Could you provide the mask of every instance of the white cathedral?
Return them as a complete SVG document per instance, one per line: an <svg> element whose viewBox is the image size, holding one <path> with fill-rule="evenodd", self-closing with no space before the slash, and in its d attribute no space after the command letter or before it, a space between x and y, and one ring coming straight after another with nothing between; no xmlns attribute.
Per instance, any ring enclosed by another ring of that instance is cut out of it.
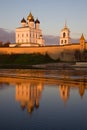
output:
<svg viewBox="0 0 87 130"><path fill-rule="evenodd" d="M21 27L17 28L16 29L16 45L20 47L35 46L44 46L44 40L42 34L42 30L40 28L40 20L39 22L38 17L35 21L34 17L31 12L30 13L27 18L27 22L24 18L21 20Z"/></svg>

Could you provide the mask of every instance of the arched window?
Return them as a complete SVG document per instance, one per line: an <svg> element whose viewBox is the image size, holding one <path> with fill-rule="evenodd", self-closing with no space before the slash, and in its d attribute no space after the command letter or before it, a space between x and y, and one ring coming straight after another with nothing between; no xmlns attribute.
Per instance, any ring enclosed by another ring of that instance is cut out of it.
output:
<svg viewBox="0 0 87 130"><path fill-rule="evenodd" d="M67 43L67 40L65 40L65 43Z"/></svg>
<svg viewBox="0 0 87 130"><path fill-rule="evenodd" d="M63 36L64 39L66 37L66 33L64 31Z"/></svg>
<svg viewBox="0 0 87 130"><path fill-rule="evenodd" d="M22 34L22 37L24 37L24 34Z"/></svg>
<svg viewBox="0 0 87 130"><path fill-rule="evenodd" d="M37 35L36 33L36 37L37 39Z"/></svg>
<svg viewBox="0 0 87 130"><path fill-rule="evenodd" d="M26 37L28 37L28 33L27 32Z"/></svg>
<svg viewBox="0 0 87 130"><path fill-rule="evenodd" d="M26 43L28 43L28 39L26 39Z"/></svg>
<svg viewBox="0 0 87 130"><path fill-rule="evenodd" d="M63 40L61 40L61 44L63 44Z"/></svg>
<svg viewBox="0 0 87 130"><path fill-rule="evenodd" d="M18 36L19 38L19 33Z"/></svg>

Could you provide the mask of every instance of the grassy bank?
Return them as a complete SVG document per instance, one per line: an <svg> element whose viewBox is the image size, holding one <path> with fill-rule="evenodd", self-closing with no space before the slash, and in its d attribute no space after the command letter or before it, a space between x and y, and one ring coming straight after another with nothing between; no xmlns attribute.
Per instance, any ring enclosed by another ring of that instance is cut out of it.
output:
<svg viewBox="0 0 87 130"><path fill-rule="evenodd" d="M46 55L36 54L10 54L12 55L6 54L1 54L0 57L0 68L32 68L32 65L41 64L50 63L54 63L60 61L58 60L54 60L50 58L46 53Z"/></svg>

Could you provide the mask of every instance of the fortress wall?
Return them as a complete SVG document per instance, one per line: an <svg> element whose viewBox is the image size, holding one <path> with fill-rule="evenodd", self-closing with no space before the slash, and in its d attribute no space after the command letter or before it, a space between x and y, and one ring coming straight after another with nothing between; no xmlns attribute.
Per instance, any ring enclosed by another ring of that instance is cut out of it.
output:
<svg viewBox="0 0 87 130"><path fill-rule="evenodd" d="M69 45L65 45L64 48L66 50L78 50L76 49L80 50L80 44L73 44Z"/></svg>
<svg viewBox="0 0 87 130"><path fill-rule="evenodd" d="M0 54L24 54L37 53L45 54L46 53L56 53L62 49L64 49L62 47L54 46L51 46L47 47L12 47L14 48L11 47L7 48L9 47L5 48L0 48Z"/></svg>
<svg viewBox="0 0 87 130"><path fill-rule="evenodd" d="M35 53L39 53L43 54L47 53L51 54L50 53L54 54L55 53L59 53L65 50L71 50L80 49L80 45L79 44L77 45L73 45L59 46L52 46L38 47L8 47L0 48L0 54L26 54Z"/></svg>
<svg viewBox="0 0 87 130"><path fill-rule="evenodd" d="M0 54L28 54L39 53L45 55L47 53L50 57L54 59L59 59L57 58L64 60L70 60L68 59L73 60L74 59L73 54L74 50L78 50L76 49L80 50L81 48L80 49L80 44L70 44L72 45L59 46L61 45L57 46L59 45L55 46L51 46L39 47L14 47L0 48ZM86 46L87 48L87 43Z"/></svg>

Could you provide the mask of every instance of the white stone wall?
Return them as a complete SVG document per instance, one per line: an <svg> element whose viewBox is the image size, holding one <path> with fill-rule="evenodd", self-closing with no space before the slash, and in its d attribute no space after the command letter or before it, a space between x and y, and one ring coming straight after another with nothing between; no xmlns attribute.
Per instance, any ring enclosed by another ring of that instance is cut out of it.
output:
<svg viewBox="0 0 87 130"><path fill-rule="evenodd" d="M42 31L40 29L38 30L32 28L31 30L28 26L27 28L20 28L16 29L16 43L20 44L21 43L38 43L38 39L40 38L40 35L42 35ZM41 42L40 43L41 45ZM42 44L43 44L43 43L42 42Z"/></svg>
<svg viewBox="0 0 87 130"><path fill-rule="evenodd" d="M16 31L16 43L20 44L21 43L26 43L30 42L30 29L28 28L17 28Z"/></svg>

